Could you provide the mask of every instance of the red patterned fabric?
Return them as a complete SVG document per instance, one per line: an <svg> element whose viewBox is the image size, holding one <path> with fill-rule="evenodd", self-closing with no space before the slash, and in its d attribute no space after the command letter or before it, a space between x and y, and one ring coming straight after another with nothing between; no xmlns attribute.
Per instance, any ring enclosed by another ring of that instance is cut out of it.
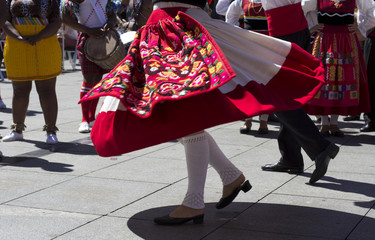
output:
<svg viewBox="0 0 375 240"><path fill-rule="evenodd" d="M363 112L368 112L370 108L366 70L362 50L356 34L349 31L348 26L325 25L324 29L320 32L316 34L312 48L312 55L322 61L326 71L326 82L318 93L308 104L305 108L308 113L314 115L328 115L332 114L345 115L357 115ZM319 1L319 6L323 7L322 11L334 13L334 11L341 12L354 12L355 0L339 1L326 1Z"/></svg>
<svg viewBox="0 0 375 240"><path fill-rule="evenodd" d="M356 6L356 1L354 0L318 0L318 7L319 11L326 12L334 13L338 13L353 12Z"/></svg>
<svg viewBox="0 0 375 240"><path fill-rule="evenodd" d="M284 42L262 35L243 30L220 22L233 31L238 31L250 38L259 38L260 44L270 41L289 49L278 53L268 54L270 50L264 50L272 59L264 59L260 56L247 60L264 62L263 66L280 69L268 79L262 75L263 82L258 82L247 75L236 82L232 68L239 70L239 75L243 75L240 67L243 63L235 62L224 57L222 50L232 59L229 53L238 51L226 41L221 50L206 29L201 26L200 22L181 12L173 19L179 9L160 9L154 11L145 27L139 30L127 57L83 99L85 101L102 96L112 96L113 98L106 97L104 103L91 132L91 138L99 156L110 156L122 154L176 139L201 130L221 124L243 119L252 116L279 110L287 110L299 108L313 97L322 85L324 76L321 62L294 44ZM283 64L272 64L275 55ZM222 32L216 34L226 39ZM254 68L250 61L247 68ZM217 29L217 23L211 26ZM259 69L260 75L265 69ZM285 57L280 60L279 54ZM229 60L233 66L229 65ZM267 61L272 63L267 65Z"/></svg>
<svg viewBox="0 0 375 240"><path fill-rule="evenodd" d="M183 14L176 22L167 14L161 10L155 12L160 15L153 14L148 23L156 26L149 29L145 28L140 30L135 38L127 56L114 71L110 72L100 84L93 88L87 98L108 95L120 98L125 106L140 117L149 117L155 105L166 100L173 101L182 99L213 90L230 80L235 74L218 47L211 37L199 23ZM159 22L159 18L168 18L163 23ZM159 36L165 40L160 41Z"/></svg>

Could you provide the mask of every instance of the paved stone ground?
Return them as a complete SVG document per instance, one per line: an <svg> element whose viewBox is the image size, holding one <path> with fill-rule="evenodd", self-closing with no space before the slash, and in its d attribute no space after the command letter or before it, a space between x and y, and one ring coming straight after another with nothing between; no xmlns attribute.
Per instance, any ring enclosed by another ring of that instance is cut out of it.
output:
<svg viewBox="0 0 375 240"><path fill-rule="evenodd" d="M215 127L208 130L216 140L226 155L242 170L253 186L252 190L245 194L241 193L233 204L222 210L216 210L214 206L220 197L222 188L219 177L213 169L209 169L205 191L206 210L204 224L200 225L188 224L176 227L166 227L154 225L153 218L167 213L180 204L187 186L187 176L183 148L177 141L169 142L121 156L106 158L98 157L88 135L77 132L81 116L78 104L81 76L79 71L67 71L58 77L57 90L59 103L58 132L60 143L53 149L45 144L45 135L41 130L44 122L35 87L32 92L26 123L25 142L0 142L0 148L5 155L0 165L0 239L8 240L29 239L35 240L52 239L101 239L105 240L128 239L200 239L215 240L256 239L304 239L350 239L354 240L375 239L375 133L359 133L358 128L363 125L363 120L351 122L339 122L346 134L344 138L329 138L341 147L339 155L332 161L325 177L314 186L307 184L315 165L305 156L305 173L300 175L281 173L264 172L259 168L262 164L276 162L279 157L276 138L279 126L271 122L269 135L258 135L254 132L248 135L240 135L238 130L242 122L235 122ZM1 93L8 108L0 111L0 132L2 136L6 135L12 122L11 109L12 88L10 80L0 82ZM258 121L255 117L253 129L258 129Z"/></svg>

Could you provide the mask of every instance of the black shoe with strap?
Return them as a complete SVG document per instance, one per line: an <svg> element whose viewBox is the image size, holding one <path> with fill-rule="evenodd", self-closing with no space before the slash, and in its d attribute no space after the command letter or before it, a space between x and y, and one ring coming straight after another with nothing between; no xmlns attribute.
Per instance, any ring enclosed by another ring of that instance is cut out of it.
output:
<svg viewBox="0 0 375 240"><path fill-rule="evenodd" d="M247 180L244 182L238 187L228 196L220 199L216 206L217 209L221 209L227 206L231 203L232 203L235 198L236 198L240 191L246 192L245 193L249 191L252 187L248 180Z"/></svg>
<svg viewBox="0 0 375 240"><path fill-rule="evenodd" d="M171 217L168 215L160 217L158 217L154 219L154 223L158 224L159 225L181 225L186 223L190 221L193 221L194 224L203 224L204 214L203 214L192 217L184 218L177 218Z"/></svg>

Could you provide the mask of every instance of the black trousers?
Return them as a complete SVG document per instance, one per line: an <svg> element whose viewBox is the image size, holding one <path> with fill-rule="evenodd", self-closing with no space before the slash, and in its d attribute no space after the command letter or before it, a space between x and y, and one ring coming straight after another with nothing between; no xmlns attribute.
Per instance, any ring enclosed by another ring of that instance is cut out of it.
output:
<svg viewBox="0 0 375 240"><path fill-rule="evenodd" d="M303 166L304 164L301 152L301 146L309 157L314 160L318 154L322 152L331 143L321 135L314 123L304 110L300 109L296 110L275 112L275 115L279 118L280 124L280 129L278 137L278 143L281 156L280 161L291 166ZM308 50L310 43L310 33L308 29L306 29L295 33L278 37L277 38L292 42L297 44L304 49Z"/></svg>
<svg viewBox="0 0 375 240"><path fill-rule="evenodd" d="M278 143L281 156L280 161L291 166L303 166L304 164L301 152L301 146L307 154L312 160L316 158L318 154L322 152L331 142L323 137L311 119L302 108L295 110L274 112L280 122L280 129L278 137Z"/></svg>
<svg viewBox="0 0 375 240"><path fill-rule="evenodd" d="M369 121L375 122L375 37L367 37L363 48L364 52L364 56L366 65L368 80L368 84L369 94L370 98L371 112L365 113Z"/></svg>

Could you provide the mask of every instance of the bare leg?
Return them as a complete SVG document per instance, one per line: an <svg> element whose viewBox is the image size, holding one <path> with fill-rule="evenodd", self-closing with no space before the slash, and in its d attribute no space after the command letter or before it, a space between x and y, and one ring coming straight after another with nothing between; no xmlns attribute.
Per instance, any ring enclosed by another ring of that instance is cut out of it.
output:
<svg viewBox="0 0 375 240"><path fill-rule="evenodd" d="M52 79L35 81L36 87L38 93L41 106L44 116L45 124L48 126L54 127L56 124L58 112L58 105L56 93L55 89L56 85L56 78L50 78Z"/></svg>
<svg viewBox="0 0 375 240"><path fill-rule="evenodd" d="M29 97L32 87L32 82L30 81L12 81L13 91L12 108L13 122L17 124L24 124L29 103ZM19 133L23 132L19 128L15 130Z"/></svg>

